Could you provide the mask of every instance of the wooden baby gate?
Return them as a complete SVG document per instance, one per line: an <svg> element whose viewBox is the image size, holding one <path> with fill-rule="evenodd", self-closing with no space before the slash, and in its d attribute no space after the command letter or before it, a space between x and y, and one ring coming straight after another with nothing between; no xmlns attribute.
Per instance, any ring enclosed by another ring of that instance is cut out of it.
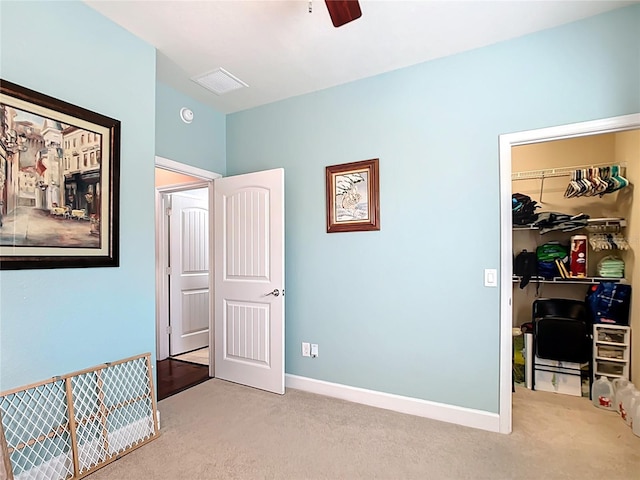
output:
<svg viewBox="0 0 640 480"><path fill-rule="evenodd" d="M150 358L147 353L118 361L101 365L0 393L0 480L25 480L46 479L50 480L79 479L158 437L157 411Z"/></svg>

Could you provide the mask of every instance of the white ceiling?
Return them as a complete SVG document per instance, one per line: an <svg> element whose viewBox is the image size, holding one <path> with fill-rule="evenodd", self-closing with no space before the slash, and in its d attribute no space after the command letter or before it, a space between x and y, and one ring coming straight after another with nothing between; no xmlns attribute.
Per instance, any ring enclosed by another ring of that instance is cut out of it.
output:
<svg viewBox="0 0 640 480"><path fill-rule="evenodd" d="M362 17L339 28L333 28L324 0L313 0L311 14L308 0L242 0L160 1L144 0L124 1L86 0L91 7L157 48L157 76L159 80L223 113L229 113L303 94L531 33L639 2L635 1L506 1L360 0ZM189 79L221 67L250 86L218 97Z"/></svg>

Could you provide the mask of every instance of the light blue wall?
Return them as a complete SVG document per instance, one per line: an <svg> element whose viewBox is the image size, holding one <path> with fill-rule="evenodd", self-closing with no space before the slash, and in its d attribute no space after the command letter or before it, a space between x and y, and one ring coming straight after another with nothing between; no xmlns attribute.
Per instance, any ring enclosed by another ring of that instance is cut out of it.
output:
<svg viewBox="0 0 640 480"><path fill-rule="evenodd" d="M227 168L229 175L284 166L286 178L286 373L493 412L498 412L499 370L499 289L483 287L483 268L499 266L499 217L498 138L499 134L640 112L640 6L635 6L529 36L227 116ZM380 157L381 232L325 234L324 166ZM301 341L319 343L318 359L300 357Z"/></svg>
<svg viewBox="0 0 640 480"><path fill-rule="evenodd" d="M156 88L156 154L162 157L224 175L226 171L226 130L225 115L191 98L163 83L158 82ZM180 119L179 112L182 107L186 107L194 111L194 121L190 124L186 124Z"/></svg>
<svg viewBox="0 0 640 480"><path fill-rule="evenodd" d="M0 391L98 364L145 352L155 352L154 168L155 92L155 50L80 2L1 2L1 49L0 68L2 78L71 103L120 120L122 124L121 173L120 268L106 268L0 271Z"/></svg>

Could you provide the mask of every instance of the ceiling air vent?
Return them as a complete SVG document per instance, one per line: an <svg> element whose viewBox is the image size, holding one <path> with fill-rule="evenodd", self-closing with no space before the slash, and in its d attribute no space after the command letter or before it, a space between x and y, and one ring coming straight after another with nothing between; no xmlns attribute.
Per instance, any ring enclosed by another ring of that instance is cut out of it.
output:
<svg viewBox="0 0 640 480"><path fill-rule="evenodd" d="M192 78L190 79L199 84L217 95L221 95L241 88L248 87L248 85L222 68L219 68L210 72Z"/></svg>

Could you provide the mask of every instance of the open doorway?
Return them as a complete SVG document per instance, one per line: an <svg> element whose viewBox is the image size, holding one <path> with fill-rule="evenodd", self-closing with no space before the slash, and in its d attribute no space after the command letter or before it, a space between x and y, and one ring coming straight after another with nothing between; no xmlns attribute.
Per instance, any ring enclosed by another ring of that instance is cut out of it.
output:
<svg viewBox="0 0 640 480"><path fill-rule="evenodd" d="M513 256L514 249L512 211L512 189L514 149L527 145L539 145L545 143L611 133L632 131L640 128L640 113L620 117L509 134L500 136L500 178L501 200L501 288L500 379L500 432L509 434L512 429L512 354L514 317ZM639 178L637 170L640 169L635 155L635 162L630 162L628 176ZM624 276L628 277L631 284L638 275L640 268L634 268L631 262L631 270ZM640 225L640 220L633 222L635 231ZM640 354L636 347L636 363ZM635 209L633 216L638 216L639 209ZM612 157L605 160L614 161ZM629 232L630 237L636 233ZM536 181L543 182L541 177Z"/></svg>
<svg viewBox="0 0 640 480"><path fill-rule="evenodd" d="M210 243L212 218L211 201L212 181L220 175L158 157L156 157L156 271L157 281L156 298L157 324L156 329L158 398L162 399L205 381L213 375L213 357L211 324L212 312L212 285Z"/></svg>
<svg viewBox="0 0 640 480"><path fill-rule="evenodd" d="M156 167L206 181L210 218L208 225L210 244L208 259L204 262L209 264L209 358L208 375L284 395L284 169L280 168L222 178L217 174L156 156ZM166 237L159 226L156 230L157 327L157 360L180 361L171 358L170 342L167 332L169 310L167 296L169 280L173 273L165 261ZM156 187L156 224L162 226L164 214L161 189ZM192 190L202 185L188 182L178 186L178 190ZM185 249L181 247L175 255L185 256ZM158 371L159 399L162 378Z"/></svg>

